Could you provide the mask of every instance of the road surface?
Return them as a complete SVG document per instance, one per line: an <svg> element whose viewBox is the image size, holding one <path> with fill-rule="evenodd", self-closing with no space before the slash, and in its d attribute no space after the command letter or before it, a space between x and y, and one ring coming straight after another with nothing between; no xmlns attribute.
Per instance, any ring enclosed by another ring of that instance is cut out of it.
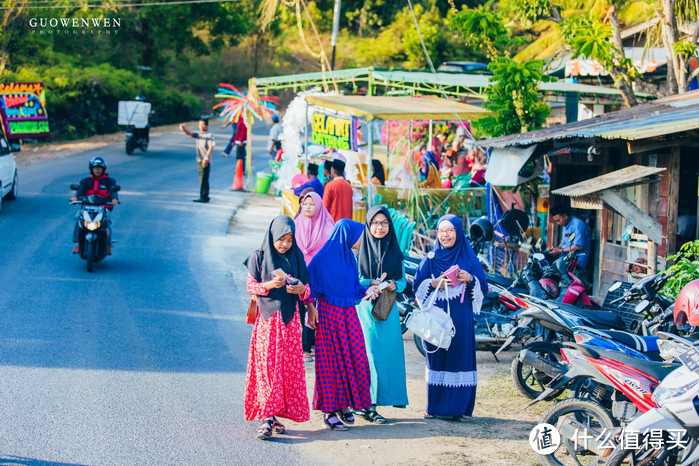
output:
<svg viewBox="0 0 699 466"><path fill-rule="evenodd" d="M235 160L219 156L230 134L211 125L217 140L211 174L211 203L192 203L198 196L199 185L194 157L194 141L178 132L153 137L148 154L125 155L123 144L25 167L20 172L18 200L4 203L0 219L0 464L234 464L273 463L307 463L295 446L284 442L267 443L253 440L255 425L244 422L242 404L250 326L245 324L240 304L245 290L237 289L231 277L231 267L243 267L230 251L235 238L227 235L230 220L246 194L230 191ZM122 187L121 204L114 209L114 253L88 274L83 259L71 254L74 207L68 204L69 186L88 174L88 159L95 154L106 157L109 172ZM255 127L255 172L267 166L265 127Z"/></svg>

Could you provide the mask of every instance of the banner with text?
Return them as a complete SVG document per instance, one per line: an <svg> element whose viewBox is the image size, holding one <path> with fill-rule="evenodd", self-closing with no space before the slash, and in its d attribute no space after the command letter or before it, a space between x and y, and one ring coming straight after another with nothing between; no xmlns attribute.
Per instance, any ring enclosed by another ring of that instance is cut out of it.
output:
<svg viewBox="0 0 699 466"><path fill-rule="evenodd" d="M312 117L312 143L327 146L332 148L356 151L358 146L357 135L359 124L357 118L341 118L320 113L314 113Z"/></svg>
<svg viewBox="0 0 699 466"><path fill-rule="evenodd" d="M39 82L31 82L29 83L0 83L0 116L2 120L2 125L7 139L45 137L49 136L49 125L46 107L45 93L43 83Z"/></svg>

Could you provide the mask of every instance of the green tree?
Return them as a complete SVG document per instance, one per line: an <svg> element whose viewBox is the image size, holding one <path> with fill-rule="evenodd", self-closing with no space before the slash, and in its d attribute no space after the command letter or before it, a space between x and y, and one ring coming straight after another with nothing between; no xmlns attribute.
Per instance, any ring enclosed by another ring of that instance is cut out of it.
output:
<svg viewBox="0 0 699 466"><path fill-rule="evenodd" d="M550 111L549 107L542 99L538 83L553 80L543 72L543 60L532 60L520 62L510 58L510 54L522 43L520 38L513 37L512 30L508 25L506 16L500 11L495 10L492 1L480 7L463 10L454 16L450 23L452 29L458 31L466 43L475 48L482 47L491 60L488 67L494 74L489 80L490 84L486 92L485 108L491 110L493 114L475 121L473 126L486 135L494 137L537 129L543 125Z"/></svg>

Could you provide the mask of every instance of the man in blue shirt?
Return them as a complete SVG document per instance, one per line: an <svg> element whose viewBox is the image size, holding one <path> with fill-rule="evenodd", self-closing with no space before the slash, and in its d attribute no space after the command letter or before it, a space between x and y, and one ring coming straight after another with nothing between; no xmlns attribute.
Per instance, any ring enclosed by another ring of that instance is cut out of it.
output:
<svg viewBox="0 0 699 466"><path fill-rule="evenodd" d="M318 177L318 165L313 163L308 163L308 175L310 179L309 181L299 186L294 189L294 195L300 196L303 191L307 188L312 188L322 199L323 193L323 186Z"/></svg>
<svg viewBox="0 0 699 466"><path fill-rule="evenodd" d="M586 269L590 259L591 245L591 236L589 228L584 221L573 215L569 206L565 204L560 203L553 206L550 210L550 214L554 222L562 227L562 240L558 247L550 248L547 252L553 257L557 257L556 264L560 270L565 268L562 263L563 259L569 252L573 250L577 251L578 267L582 269Z"/></svg>

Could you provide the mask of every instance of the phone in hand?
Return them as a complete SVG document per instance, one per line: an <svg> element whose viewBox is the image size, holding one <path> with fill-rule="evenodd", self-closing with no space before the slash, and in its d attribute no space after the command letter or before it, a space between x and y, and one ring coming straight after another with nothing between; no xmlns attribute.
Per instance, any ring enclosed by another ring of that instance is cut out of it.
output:
<svg viewBox="0 0 699 466"><path fill-rule="evenodd" d="M294 286L298 284L299 284L299 280L297 279L294 280L288 283L290 286Z"/></svg>

